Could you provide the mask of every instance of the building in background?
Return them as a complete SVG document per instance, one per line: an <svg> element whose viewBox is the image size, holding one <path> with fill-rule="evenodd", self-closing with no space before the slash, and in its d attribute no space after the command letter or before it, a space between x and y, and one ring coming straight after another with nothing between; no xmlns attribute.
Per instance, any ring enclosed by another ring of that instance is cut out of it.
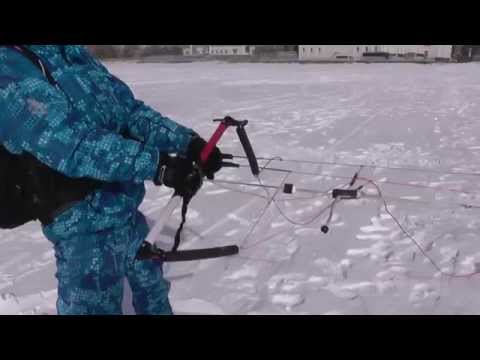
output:
<svg viewBox="0 0 480 360"><path fill-rule="evenodd" d="M480 45L454 45L453 56L454 59L459 62L480 61Z"/></svg>
<svg viewBox="0 0 480 360"><path fill-rule="evenodd" d="M426 52L427 50L427 57L436 61L451 61L453 56L453 45L424 45L425 49Z"/></svg>
<svg viewBox="0 0 480 360"><path fill-rule="evenodd" d="M188 45L190 46L186 46L183 50L183 55L188 56L199 56L208 55L209 53L209 45Z"/></svg>
<svg viewBox="0 0 480 360"><path fill-rule="evenodd" d="M255 45L255 54L259 55L268 54L272 54L290 52L298 52L298 45Z"/></svg>
<svg viewBox="0 0 480 360"><path fill-rule="evenodd" d="M305 62L311 61L324 62L386 61L427 61L431 62L436 61L449 61L452 57L452 45L299 45L299 60Z"/></svg>
<svg viewBox="0 0 480 360"><path fill-rule="evenodd" d="M203 56L207 55L218 56L250 56L254 54L255 50L255 45L186 45L183 50L183 55L188 56Z"/></svg>
<svg viewBox="0 0 480 360"><path fill-rule="evenodd" d="M350 45L299 45L299 61L314 61L337 62L354 61L360 58L363 51L360 46Z"/></svg>
<svg viewBox="0 0 480 360"><path fill-rule="evenodd" d="M209 55L218 56L250 56L254 54L255 50L255 45L209 45Z"/></svg>
<svg viewBox="0 0 480 360"><path fill-rule="evenodd" d="M223 57L225 61L273 62L405 62L466 61L480 61L480 46L476 45L97 45L93 51L95 55L105 59L114 58L153 59L175 59L179 61L201 61Z"/></svg>
<svg viewBox="0 0 480 360"><path fill-rule="evenodd" d="M298 53L298 45L186 45L183 50L183 55L188 56L217 55L273 55L271 56L278 55L280 56L284 54Z"/></svg>

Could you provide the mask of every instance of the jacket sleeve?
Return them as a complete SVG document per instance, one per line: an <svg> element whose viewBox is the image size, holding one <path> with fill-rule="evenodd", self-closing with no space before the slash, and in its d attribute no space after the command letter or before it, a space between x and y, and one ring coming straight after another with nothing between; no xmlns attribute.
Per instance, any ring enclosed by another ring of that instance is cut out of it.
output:
<svg viewBox="0 0 480 360"><path fill-rule="evenodd" d="M192 137L195 133L192 129L185 127L156 111L136 98L129 87L122 81L113 75L109 73L109 76L112 80L115 93L119 101L127 107L129 115L126 120L126 126L131 137L135 138L149 146L157 148L159 152L185 154ZM109 71L102 65L103 71Z"/></svg>
<svg viewBox="0 0 480 360"><path fill-rule="evenodd" d="M110 182L141 182L154 179L159 159L158 149L140 142L126 139L114 133L97 127L88 121L87 114L73 110L64 93L37 75L37 70L31 65L31 76L22 69L21 79L15 78L16 72L0 71L0 140L10 151L17 152L26 151L50 167L70 177L87 177Z"/></svg>

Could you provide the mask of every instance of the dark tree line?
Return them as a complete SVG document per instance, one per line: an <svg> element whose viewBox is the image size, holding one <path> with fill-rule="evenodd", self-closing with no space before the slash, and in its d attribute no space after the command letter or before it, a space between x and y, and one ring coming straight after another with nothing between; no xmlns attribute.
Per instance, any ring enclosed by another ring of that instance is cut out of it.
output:
<svg viewBox="0 0 480 360"><path fill-rule="evenodd" d="M183 52L183 45L96 45L93 50L94 55L102 59L131 58L138 58L157 55L181 55Z"/></svg>
<svg viewBox="0 0 480 360"><path fill-rule="evenodd" d="M478 60L480 57L480 45L454 45L453 48L453 53L452 55L454 59L460 62L465 62L474 60Z"/></svg>
<svg viewBox="0 0 480 360"><path fill-rule="evenodd" d="M96 45L93 51L96 56L103 59L138 58L160 55L182 55L184 47L188 47L188 45ZM292 52L294 51L298 52L298 45L255 45L255 54L260 55L272 55L279 52Z"/></svg>

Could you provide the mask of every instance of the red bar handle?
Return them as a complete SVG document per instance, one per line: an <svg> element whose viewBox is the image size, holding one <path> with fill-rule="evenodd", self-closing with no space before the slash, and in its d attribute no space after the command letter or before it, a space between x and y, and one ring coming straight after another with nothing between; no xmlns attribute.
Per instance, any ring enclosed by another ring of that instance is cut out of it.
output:
<svg viewBox="0 0 480 360"><path fill-rule="evenodd" d="M216 145L219 141L223 134L226 130L228 126L225 123L221 122L215 132L210 139L203 149L200 156L201 162L204 163L207 161L210 156Z"/></svg>

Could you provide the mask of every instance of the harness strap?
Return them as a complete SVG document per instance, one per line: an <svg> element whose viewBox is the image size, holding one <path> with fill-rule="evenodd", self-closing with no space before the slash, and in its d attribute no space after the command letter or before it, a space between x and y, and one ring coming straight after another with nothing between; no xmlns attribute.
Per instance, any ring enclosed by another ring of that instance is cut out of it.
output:
<svg viewBox="0 0 480 360"><path fill-rule="evenodd" d="M190 196L182 196L183 200L181 214L182 219L180 224L176 232L174 241L174 245L171 251L171 252L175 252L177 251L180 244L181 240L180 236L183 229L183 227L186 221L186 215L188 211L188 206L190 201L192 197Z"/></svg>
<svg viewBox="0 0 480 360"><path fill-rule="evenodd" d="M32 155L25 152L22 155L22 162L28 179L36 217L44 225L48 225L61 213L85 198L90 193L104 184L102 181L90 179L78 179L70 178L52 169L41 163ZM58 86L58 84L40 57L27 47L22 45L8 45L7 48L16 51L30 60L32 64L38 68L52 86Z"/></svg>

